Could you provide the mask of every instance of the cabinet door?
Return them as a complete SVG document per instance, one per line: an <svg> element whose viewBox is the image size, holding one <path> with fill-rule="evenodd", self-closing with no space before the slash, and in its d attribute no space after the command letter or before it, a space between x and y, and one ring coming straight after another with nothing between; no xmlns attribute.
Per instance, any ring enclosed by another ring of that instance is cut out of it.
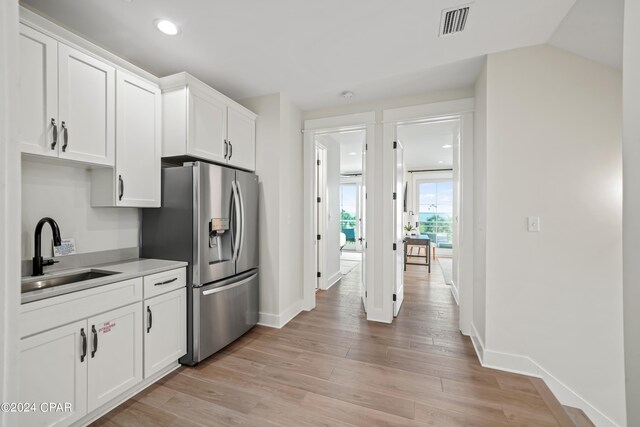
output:
<svg viewBox="0 0 640 427"><path fill-rule="evenodd" d="M188 112L189 122L188 127L187 150L189 155L204 159L217 162L226 163L225 148L227 117L227 108L224 102L202 91L189 88L189 99Z"/></svg>
<svg viewBox="0 0 640 427"><path fill-rule="evenodd" d="M92 411L116 397L138 383L142 380L142 304L137 303L88 319L89 330L88 401L88 410Z"/></svg>
<svg viewBox="0 0 640 427"><path fill-rule="evenodd" d="M228 108L228 134L227 138L230 145L229 158L229 164L245 169L255 171L255 120L242 112L231 107Z"/></svg>
<svg viewBox="0 0 640 427"><path fill-rule="evenodd" d="M86 321L84 320L36 335L21 340L21 368L19 396L19 402L36 402L37 411L20 414L20 422L14 425L29 426L67 426L87 414L87 371L88 357L83 357L83 341L89 338ZM69 403L69 407L50 411L41 410L40 404L44 402Z"/></svg>
<svg viewBox="0 0 640 427"><path fill-rule="evenodd" d="M118 70L117 74L116 169L116 202L118 206L143 207L160 207L160 169L161 129L160 125L161 109L161 100L159 88L148 82Z"/></svg>
<svg viewBox="0 0 640 427"><path fill-rule="evenodd" d="M183 288L155 297L145 301L145 331L144 335L145 345L144 355L145 363L144 372L146 378L175 362L186 353L186 288Z"/></svg>
<svg viewBox="0 0 640 427"><path fill-rule="evenodd" d="M19 45L20 52L18 114L18 135L22 152L57 157L59 144L55 141L56 135L55 129L59 129L57 98L58 94L57 41L22 24L20 28Z"/></svg>
<svg viewBox="0 0 640 427"><path fill-rule="evenodd" d="M60 43L58 48L59 82L59 116L60 158L110 166L114 166L115 138L115 72L114 68L92 57Z"/></svg>

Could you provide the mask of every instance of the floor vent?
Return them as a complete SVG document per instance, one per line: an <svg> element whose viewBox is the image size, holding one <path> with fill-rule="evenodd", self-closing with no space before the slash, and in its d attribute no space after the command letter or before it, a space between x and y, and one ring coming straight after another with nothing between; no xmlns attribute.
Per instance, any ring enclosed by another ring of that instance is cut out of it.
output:
<svg viewBox="0 0 640 427"><path fill-rule="evenodd" d="M464 7L460 7L453 9L449 9L443 10L441 19L440 30L440 36L445 36L454 34L463 31L466 25L470 7L466 6Z"/></svg>

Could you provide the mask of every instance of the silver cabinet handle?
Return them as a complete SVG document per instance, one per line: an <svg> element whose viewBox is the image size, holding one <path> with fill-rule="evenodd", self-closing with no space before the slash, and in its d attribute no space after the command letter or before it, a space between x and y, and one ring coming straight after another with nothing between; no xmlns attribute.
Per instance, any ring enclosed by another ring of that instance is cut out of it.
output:
<svg viewBox="0 0 640 427"><path fill-rule="evenodd" d="M229 147L229 154L228 159L230 160L232 156L233 152L233 146L230 140L228 141Z"/></svg>
<svg viewBox="0 0 640 427"><path fill-rule="evenodd" d="M227 159L228 153L228 143L226 139L224 141L224 147L225 145L224 152L224 158Z"/></svg>
<svg viewBox="0 0 640 427"><path fill-rule="evenodd" d="M164 285L169 284L178 280L178 279L176 276L175 278L161 282L155 283L154 286L160 286Z"/></svg>
<svg viewBox="0 0 640 427"><path fill-rule="evenodd" d="M124 191L124 181L121 175L120 174L118 178L119 180L119 200L121 201L123 197Z"/></svg>
<svg viewBox="0 0 640 427"><path fill-rule="evenodd" d="M65 121L62 121L61 126L63 134L63 142L64 140L62 147L63 152L65 152L67 148L68 144L68 128L66 125Z"/></svg>
<svg viewBox="0 0 640 427"><path fill-rule="evenodd" d="M153 317L152 312L149 306L147 306L148 321L147 332L148 333L149 333L152 327Z"/></svg>
<svg viewBox="0 0 640 427"><path fill-rule="evenodd" d="M52 136L51 150L54 150L57 144L58 136L58 131L56 123L55 118L51 118L52 131L53 135Z"/></svg>

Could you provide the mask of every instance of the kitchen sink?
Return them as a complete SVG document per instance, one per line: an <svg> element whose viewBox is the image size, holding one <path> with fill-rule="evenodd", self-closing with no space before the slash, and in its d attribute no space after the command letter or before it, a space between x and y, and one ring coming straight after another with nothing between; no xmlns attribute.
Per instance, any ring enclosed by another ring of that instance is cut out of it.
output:
<svg viewBox="0 0 640 427"><path fill-rule="evenodd" d="M36 290L44 289L75 283L81 282L117 274L117 272L104 271L100 270L88 270L90 271L77 272L70 274L46 278L30 278L22 280L21 292L24 293Z"/></svg>

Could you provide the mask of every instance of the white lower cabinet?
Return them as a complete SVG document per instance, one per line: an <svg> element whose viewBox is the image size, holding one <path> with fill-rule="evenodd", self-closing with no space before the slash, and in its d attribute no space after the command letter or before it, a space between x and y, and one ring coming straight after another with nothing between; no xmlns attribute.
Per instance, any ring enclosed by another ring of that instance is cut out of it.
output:
<svg viewBox="0 0 640 427"><path fill-rule="evenodd" d="M186 287L171 292L145 300L145 323L144 340L145 354L144 358L145 364L144 373L146 378L154 374L181 357L186 353Z"/></svg>
<svg viewBox="0 0 640 427"><path fill-rule="evenodd" d="M140 302L96 316L88 320L89 334L88 393L88 411L91 412L132 387L142 380L142 312Z"/></svg>
<svg viewBox="0 0 640 427"><path fill-rule="evenodd" d="M19 400L21 404L32 403L36 405L35 410L14 415L21 419L14 425L27 426L67 426L87 414L87 370L88 358L83 355L83 342L88 343L87 321L83 320L26 338L21 341L21 367L19 389ZM42 410L41 405L49 403L69 403L69 410Z"/></svg>
<svg viewBox="0 0 640 427"><path fill-rule="evenodd" d="M35 403L34 411L15 413L15 426L57 426L84 425L93 420L97 410L111 409L129 397L132 391L150 384L171 368L186 352L186 303L185 268L172 270L26 304L22 306L21 322L31 326L22 329L19 404ZM145 301L143 292L145 282L151 287ZM61 404L52 408L49 404Z"/></svg>
<svg viewBox="0 0 640 427"><path fill-rule="evenodd" d="M142 381L142 308L140 302L105 313L95 317L51 330L22 340L20 402L35 402L37 410L33 413L22 414L20 425L47 426L68 425L116 397ZM42 411L40 404L49 403L69 404L69 410Z"/></svg>

